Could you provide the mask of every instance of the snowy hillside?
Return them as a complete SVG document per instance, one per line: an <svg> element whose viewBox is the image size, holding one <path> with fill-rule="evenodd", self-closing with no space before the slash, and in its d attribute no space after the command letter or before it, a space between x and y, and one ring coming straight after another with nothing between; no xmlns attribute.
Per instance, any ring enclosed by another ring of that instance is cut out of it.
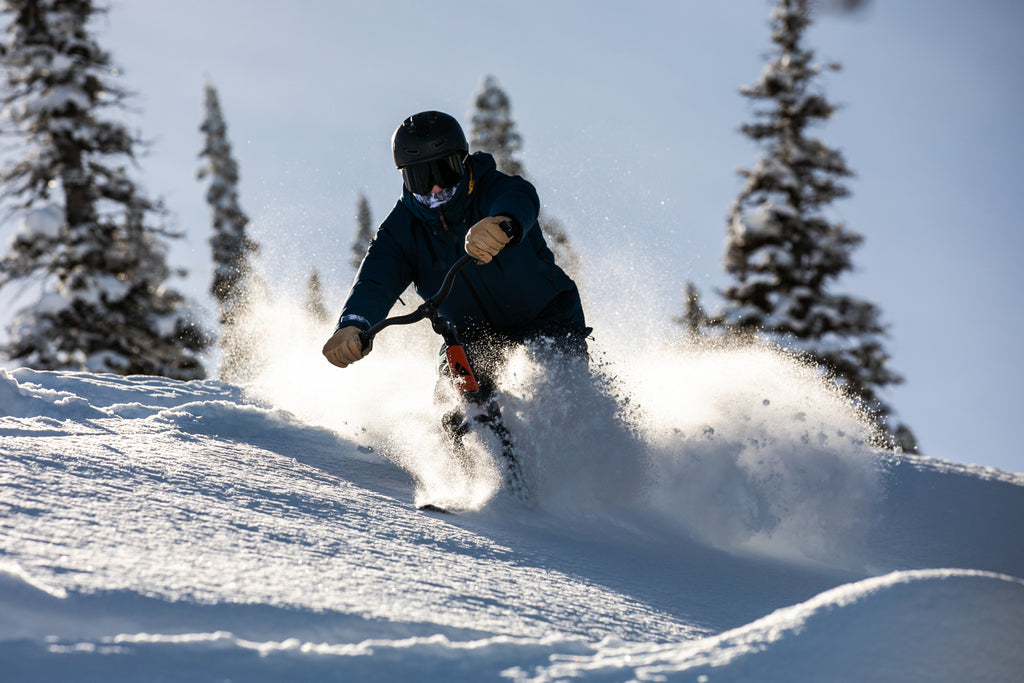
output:
<svg viewBox="0 0 1024 683"><path fill-rule="evenodd" d="M606 381L547 373L526 354L511 361L505 406L522 451L534 499L526 506L499 493L483 450L475 477L457 476L446 469L430 399L432 342L401 337L382 338L371 358L343 372L328 368L313 348L266 349L275 362L246 389L215 382L0 370L0 670L4 681L77 680L391 680L1011 681L1024 666L1024 476L872 451L856 417L802 368L765 352L705 352L669 347L638 353L627 367L597 356ZM416 497L456 498L472 508L459 516L417 512Z"/></svg>

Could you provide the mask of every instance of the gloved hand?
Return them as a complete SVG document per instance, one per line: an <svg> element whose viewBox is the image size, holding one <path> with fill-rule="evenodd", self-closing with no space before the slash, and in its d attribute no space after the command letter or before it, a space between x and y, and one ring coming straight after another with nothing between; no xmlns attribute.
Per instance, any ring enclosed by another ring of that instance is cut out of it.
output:
<svg viewBox="0 0 1024 683"><path fill-rule="evenodd" d="M486 217L474 225L467 232L465 243L465 252L474 257L479 263L489 263L492 259L512 238L500 227L500 223L509 219L504 216Z"/></svg>
<svg viewBox="0 0 1024 683"><path fill-rule="evenodd" d="M329 362L338 367L344 368L362 358L363 356L361 341L359 337L360 328L353 326L347 326L340 329L325 343L322 352Z"/></svg>

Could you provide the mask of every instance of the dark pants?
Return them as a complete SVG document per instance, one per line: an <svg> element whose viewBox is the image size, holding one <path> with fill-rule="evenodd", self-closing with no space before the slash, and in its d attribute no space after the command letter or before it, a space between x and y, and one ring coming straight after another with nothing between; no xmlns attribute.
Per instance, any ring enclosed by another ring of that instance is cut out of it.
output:
<svg viewBox="0 0 1024 683"><path fill-rule="evenodd" d="M483 395L488 396L495 390L495 379L501 372L503 364L509 353L519 346L545 344L551 353L563 358L588 358L588 347L587 340L592 328L580 328L539 331L524 338L505 336L497 333L464 342L463 345ZM447 360L442 346L439 361L439 381L448 380Z"/></svg>
<svg viewBox="0 0 1024 683"><path fill-rule="evenodd" d="M495 388L495 379L500 373L503 363L509 352L518 346L543 341L550 344L551 352L567 358L588 358L588 348L587 339L593 329L586 326L578 291L574 289L555 298L530 325L499 330L481 327L459 330L460 338L484 397L489 397ZM442 346L439 361L439 383L448 380L447 360Z"/></svg>
<svg viewBox="0 0 1024 683"><path fill-rule="evenodd" d="M477 338L463 346L479 387L476 392L466 394L464 399L480 407L480 413L473 419L489 424L501 440L503 453L512 448L512 442L494 397L497 388L496 379L509 352L519 345L536 345L560 360L571 359L589 360L587 340L592 328L564 328L540 330L523 339L494 334ZM439 358L438 377L435 387L435 403L445 408L440 422L451 438L456 457L465 463L465 454L462 448L462 440L470 428L465 402L461 401L453 405L449 403L451 378L445 347L442 346ZM513 457L506 453L505 457L509 458L518 473L518 465Z"/></svg>

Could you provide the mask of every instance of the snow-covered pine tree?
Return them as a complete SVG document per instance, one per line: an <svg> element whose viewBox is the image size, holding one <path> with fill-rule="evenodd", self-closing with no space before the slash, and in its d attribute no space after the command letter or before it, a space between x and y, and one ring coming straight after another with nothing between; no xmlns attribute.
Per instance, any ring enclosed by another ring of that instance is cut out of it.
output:
<svg viewBox="0 0 1024 683"><path fill-rule="evenodd" d="M0 170L7 219L21 217L21 227L0 264L0 288L14 284L39 285L40 299L16 312L3 354L33 368L158 375L187 380L206 376L198 355L208 344L205 334L189 317L183 296L164 283L170 276L163 239L177 237L163 226L166 212L161 203L146 197L128 174L127 166L135 161L135 148L142 143L121 122L100 116L104 110L124 109L128 93L117 84L118 71L90 34L87 25L100 12L90 0L6 0L0 8L6 25L0 55L5 85L2 96L3 109L17 142L8 151L15 160Z"/></svg>
<svg viewBox="0 0 1024 683"><path fill-rule="evenodd" d="M351 246L352 258L350 262L354 269L358 269L369 245L373 238L372 217L368 200L365 194L360 194L357 204L357 229L356 236Z"/></svg>
<svg viewBox="0 0 1024 683"><path fill-rule="evenodd" d="M510 98L500 86L494 76L488 75L483 80L474 100L474 109L471 119L470 147L472 151L481 151L489 153L495 158L498 170L508 174L526 177L525 170L517 155L522 146L522 138L516 130L516 126L512 118ZM560 221L544 215L542 210L538 222L559 264L574 276L578 275L579 260Z"/></svg>
<svg viewBox="0 0 1024 683"><path fill-rule="evenodd" d="M841 180L852 175L841 153L808 134L810 127L829 119L835 109L815 85L823 66L814 62L814 53L800 44L810 21L807 0L779 0L772 14L773 49L759 78L740 92L755 103L755 122L741 126L741 131L764 150L752 169L740 170L747 183L731 207L724 266L736 282L724 290L725 306L721 320L730 331L760 332L816 360L874 416L891 441L910 451L916 447L908 428L885 425L891 410L878 396L876 390L903 381L888 365L889 358L881 341L886 331L875 304L833 290L838 277L852 268L851 254L863 237L824 215L830 203L849 194Z"/></svg>

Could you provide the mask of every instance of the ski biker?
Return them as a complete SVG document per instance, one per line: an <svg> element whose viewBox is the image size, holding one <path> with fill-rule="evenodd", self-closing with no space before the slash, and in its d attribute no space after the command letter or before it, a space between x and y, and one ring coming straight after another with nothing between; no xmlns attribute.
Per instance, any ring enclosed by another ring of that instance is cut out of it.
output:
<svg viewBox="0 0 1024 683"><path fill-rule="evenodd" d="M384 318L410 283L424 300L437 292L449 268L466 253L476 261L460 270L447 299L438 307L438 313L454 325L480 388L474 397L484 414L476 420L488 423L508 449L512 446L495 400L495 380L509 348L543 338L567 356L586 357L588 328L576 284L557 264L538 225L539 200L534 186L523 178L498 172L493 156L479 151L471 154L464 132L453 116L430 110L404 119L392 136L393 157L405 183L401 198L379 228L367 250L341 314L336 331L323 347L323 355L341 369L363 358L369 349L360 335ZM442 418L459 455L463 436L470 428L463 405ZM517 464L507 449L509 485L522 496ZM446 361L442 350L440 370Z"/></svg>

